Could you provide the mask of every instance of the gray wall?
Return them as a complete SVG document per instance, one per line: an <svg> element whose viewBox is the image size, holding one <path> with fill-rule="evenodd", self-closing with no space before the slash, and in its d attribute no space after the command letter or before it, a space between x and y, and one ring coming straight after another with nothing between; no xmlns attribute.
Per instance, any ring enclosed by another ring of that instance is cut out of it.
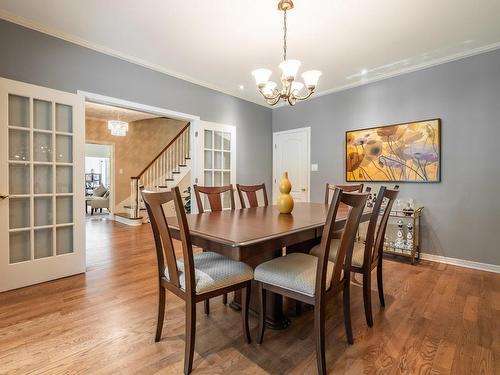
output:
<svg viewBox="0 0 500 375"><path fill-rule="evenodd" d="M0 19L0 77L12 79L74 93L77 89L199 116L203 120L234 125L237 127L237 181L243 183L265 183L271 186L272 160L271 109L212 90L88 49Z"/></svg>
<svg viewBox="0 0 500 375"><path fill-rule="evenodd" d="M424 206L423 252L461 259L500 265L500 188L500 50L490 52L344 91L315 98L291 108L284 107L273 110L273 132L307 126L311 126L312 138L312 163L319 163L319 172L311 172L312 201L322 202L325 182L344 183L344 139L346 130L439 117L442 121L442 182L425 184L401 183L401 197L413 197Z"/></svg>

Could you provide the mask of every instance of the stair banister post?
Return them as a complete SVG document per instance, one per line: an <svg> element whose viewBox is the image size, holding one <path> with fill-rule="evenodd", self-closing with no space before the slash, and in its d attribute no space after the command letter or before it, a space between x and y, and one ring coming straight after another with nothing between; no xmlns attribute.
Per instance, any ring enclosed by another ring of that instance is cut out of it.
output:
<svg viewBox="0 0 500 375"><path fill-rule="evenodd" d="M139 178L137 177L132 177L131 180L131 209L133 218L138 218L139 216Z"/></svg>

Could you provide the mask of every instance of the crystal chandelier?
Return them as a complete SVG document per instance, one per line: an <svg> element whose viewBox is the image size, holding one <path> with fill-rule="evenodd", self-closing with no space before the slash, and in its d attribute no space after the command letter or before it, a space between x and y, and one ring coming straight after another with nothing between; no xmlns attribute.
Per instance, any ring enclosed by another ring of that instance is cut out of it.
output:
<svg viewBox="0 0 500 375"><path fill-rule="evenodd" d="M272 71L268 69L257 69L252 72L260 92L269 105L276 105L280 100L286 101L293 106L297 100L303 100L309 98L316 88L321 72L317 70L312 70L302 73L303 83L295 80L299 68L302 63L298 60L287 60L287 11L293 9L294 5L292 0L280 0L278 4L278 10L283 11L283 29L284 33L283 44L283 61L279 66L282 72L281 77L282 88L278 90L276 82L269 81ZM300 94L305 84L307 92L303 94Z"/></svg>
<svg viewBox="0 0 500 375"><path fill-rule="evenodd" d="M123 121L117 120L109 120L108 123L108 128L111 132L111 135L116 136L126 136L128 129L128 123Z"/></svg>

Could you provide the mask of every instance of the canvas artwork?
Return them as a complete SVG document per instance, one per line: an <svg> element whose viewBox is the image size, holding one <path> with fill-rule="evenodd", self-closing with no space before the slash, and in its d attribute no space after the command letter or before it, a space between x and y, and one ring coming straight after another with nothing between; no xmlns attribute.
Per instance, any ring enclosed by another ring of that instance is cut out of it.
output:
<svg viewBox="0 0 500 375"><path fill-rule="evenodd" d="M380 127L350 131L346 131L346 182L383 182L387 181L400 182L440 182L440 163L441 159L440 150L441 135L440 130L440 119L429 120L391 125Z"/></svg>

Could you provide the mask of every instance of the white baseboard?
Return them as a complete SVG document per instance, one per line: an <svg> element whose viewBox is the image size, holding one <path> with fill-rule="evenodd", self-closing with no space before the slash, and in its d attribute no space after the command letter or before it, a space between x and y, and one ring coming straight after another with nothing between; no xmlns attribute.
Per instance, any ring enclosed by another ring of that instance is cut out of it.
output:
<svg viewBox="0 0 500 375"><path fill-rule="evenodd" d="M496 265L465 260L437 255L422 253L420 255L420 259L441 263L443 263L457 266L496 273L500 273L500 265Z"/></svg>
<svg viewBox="0 0 500 375"><path fill-rule="evenodd" d="M140 226L143 224L143 220L142 218L138 219L130 219L115 215L114 220L123 224L129 225L132 226Z"/></svg>

